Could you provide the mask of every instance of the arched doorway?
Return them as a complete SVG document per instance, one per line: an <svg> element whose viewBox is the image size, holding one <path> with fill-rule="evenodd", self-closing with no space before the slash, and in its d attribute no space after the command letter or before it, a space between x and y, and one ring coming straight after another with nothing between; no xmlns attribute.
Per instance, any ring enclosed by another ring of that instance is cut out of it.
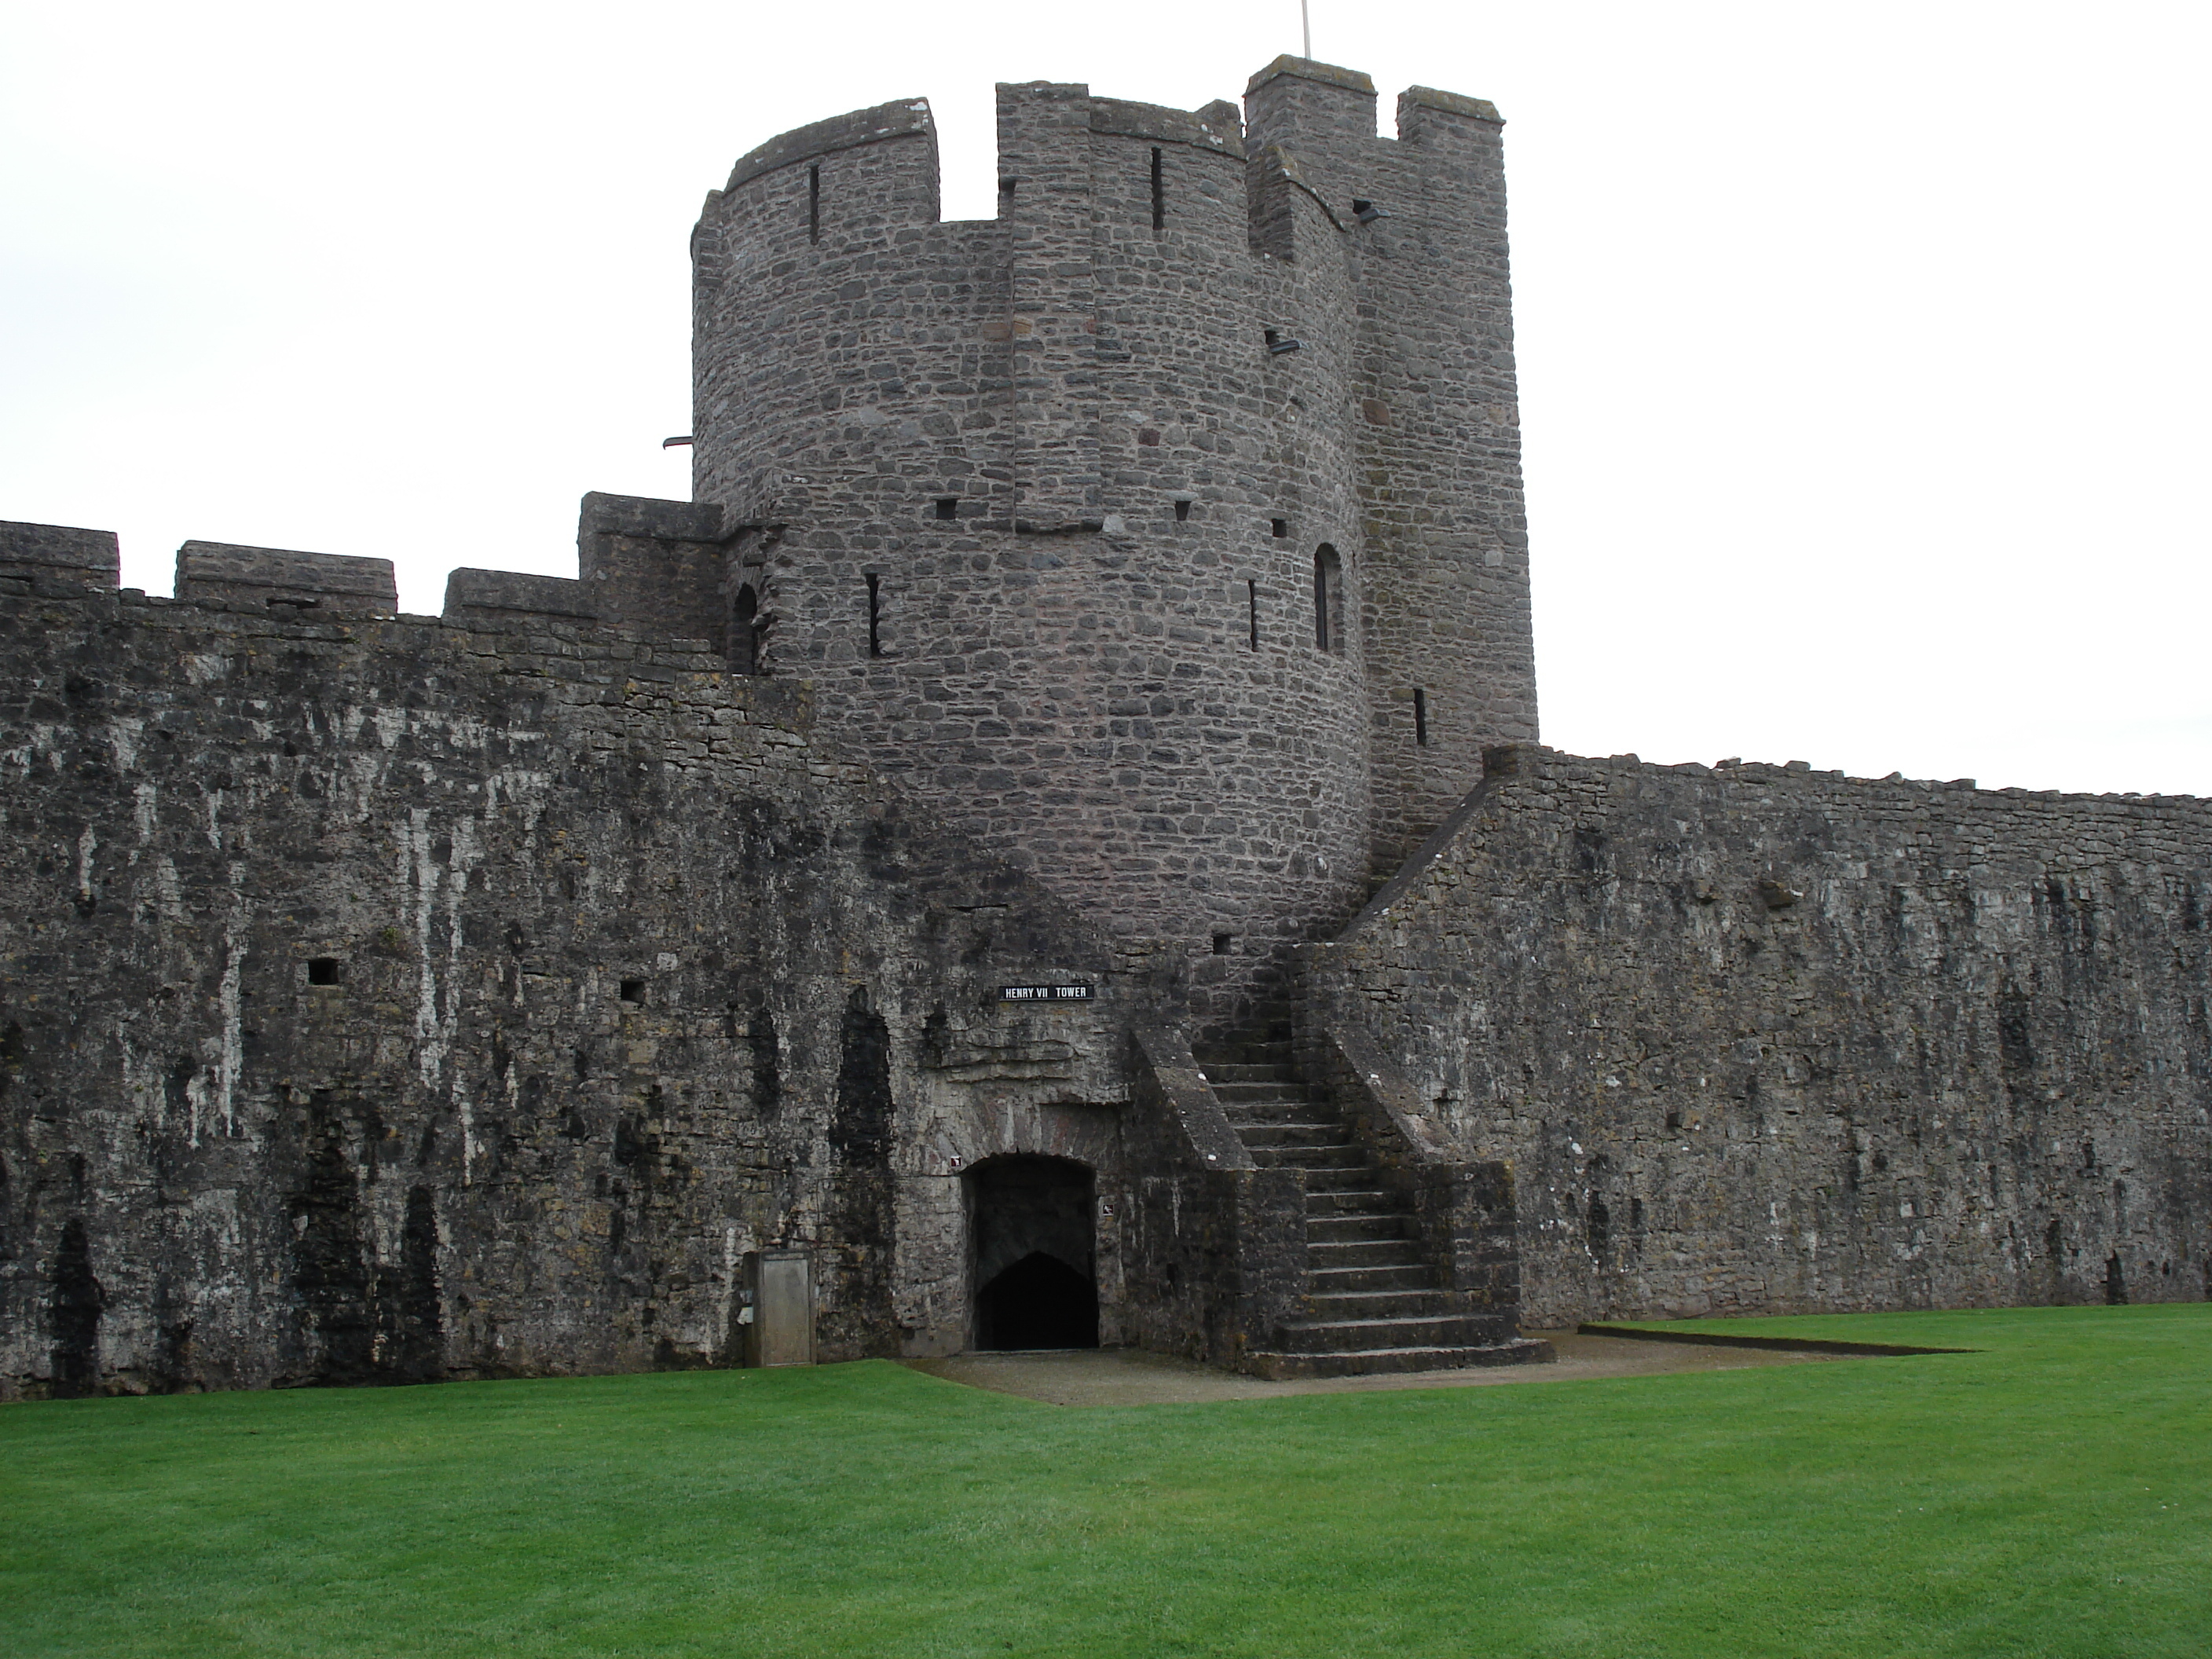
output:
<svg viewBox="0 0 2212 1659"><path fill-rule="evenodd" d="M1096 1286L1092 1171L1073 1160L1038 1156L1007 1156L981 1163L963 1175L969 1223L975 1346L987 1351L1098 1346L1098 1309Z"/></svg>

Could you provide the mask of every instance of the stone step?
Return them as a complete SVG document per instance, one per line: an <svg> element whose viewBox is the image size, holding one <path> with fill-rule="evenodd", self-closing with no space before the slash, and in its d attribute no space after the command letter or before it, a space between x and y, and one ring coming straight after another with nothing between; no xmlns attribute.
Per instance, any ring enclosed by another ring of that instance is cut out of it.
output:
<svg viewBox="0 0 2212 1659"><path fill-rule="evenodd" d="M1350 1133L1341 1121L1271 1121L1234 1125L1248 1146L1327 1144L1350 1146L1352 1143Z"/></svg>
<svg viewBox="0 0 2212 1659"><path fill-rule="evenodd" d="M1210 1064L1200 1062L1200 1067L1210 1083L1300 1085L1303 1081L1294 1066L1253 1064L1224 1061Z"/></svg>
<svg viewBox="0 0 2212 1659"><path fill-rule="evenodd" d="M1488 1346L1510 1334L1510 1316L1486 1312L1480 1314L1430 1313L1409 1316L1335 1320L1292 1320L1284 1322L1276 1333L1282 1352L1342 1352L1407 1347L1459 1347Z"/></svg>
<svg viewBox="0 0 2212 1659"><path fill-rule="evenodd" d="M1390 1195L1371 1187L1317 1190L1309 1188L1305 1209L1309 1218L1350 1215L1402 1214L1395 1208Z"/></svg>
<svg viewBox="0 0 2212 1659"><path fill-rule="evenodd" d="M1212 1044L1193 1052L1201 1071L1218 1065L1243 1065L1295 1068L1291 1042L1285 1040L1255 1039L1228 1043Z"/></svg>
<svg viewBox="0 0 2212 1659"><path fill-rule="evenodd" d="M1311 1121L1326 1111L1323 1103L1305 1098L1277 1098L1260 1101L1222 1101L1223 1110L1232 1125L1239 1128L1255 1124L1280 1121Z"/></svg>
<svg viewBox="0 0 2212 1659"><path fill-rule="evenodd" d="M1266 1145L1247 1145L1255 1160L1266 1167L1297 1167L1318 1174L1332 1171L1365 1172L1371 1185L1374 1180L1374 1167L1363 1158L1361 1149L1346 1141L1316 1146L1298 1144Z"/></svg>
<svg viewBox="0 0 2212 1659"><path fill-rule="evenodd" d="M1310 1092L1304 1084L1273 1082L1231 1082L1213 1080L1209 1073L1209 1081L1217 1099L1225 1107L1233 1103L1264 1103L1282 1101L1304 1102L1310 1099Z"/></svg>
<svg viewBox="0 0 2212 1659"><path fill-rule="evenodd" d="M1344 1270L1370 1268L1414 1271L1428 1275L1432 1271L1415 1241L1404 1237L1371 1237L1309 1244L1307 1265L1310 1283L1313 1275Z"/></svg>
<svg viewBox="0 0 2212 1659"><path fill-rule="evenodd" d="M1411 1238L1407 1218L1395 1211L1316 1215L1310 1212L1305 1222L1310 1252L1319 1247L1389 1244L1402 1248ZM1348 1261L1327 1265L1356 1265Z"/></svg>
<svg viewBox="0 0 2212 1659"><path fill-rule="evenodd" d="M1297 1164L1303 1167L1365 1168L1362 1152L1339 1129L1322 1128L1317 1133L1301 1126L1258 1126L1249 1133L1240 1136L1255 1158L1266 1152L1274 1165Z"/></svg>
<svg viewBox="0 0 2212 1659"><path fill-rule="evenodd" d="M1393 1281L1382 1288L1432 1288L1438 1283L1434 1266L1417 1249L1404 1241L1385 1240L1372 1242L1400 1247L1372 1255L1324 1260L1316 1259L1310 1246L1304 1290L1307 1294L1327 1293L1331 1288L1346 1289L1348 1275L1361 1273L1375 1273Z"/></svg>
<svg viewBox="0 0 2212 1659"><path fill-rule="evenodd" d="M1310 1200L1316 1194L1376 1191L1377 1184L1377 1173L1371 1166L1313 1168L1264 1148L1253 1153L1255 1166L1264 1169L1296 1170L1302 1173L1310 1214L1313 1208ZM1398 1216L1404 1213L1388 1194L1380 1204L1354 1212ZM1330 1212L1343 1212L1342 1206L1322 1206Z"/></svg>
<svg viewBox="0 0 2212 1659"><path fill-rule="evenodd" d="M1263 1168L1296 1169L1304 1172L1307 1194L1376 1190L1378 1176L1373 1165L1316 1164L1304 1162L1302 1155L1295 1152L1285 1152L1276 1149L1264 1149L1253 1152L1255 1164ZM1377 1211L1396 1213L1399 1206L1387 1199ZM1324 1152L1316 1156L1341 1156Z"/></svg>
<svg viewBox="0 0 2212 1659"><path fill-rule="evenodd" d="M1253 1376L1273 1380L1464 1369L1479 1366L1549 1362L1556 1358L1549 1343L1538 1340L1517 1338L1487 1344L1445 1347L1407 1346L1322 1352L1258 1351L1244 1355L1242 1369Z"/></svg>
<svg viewBox="0 0 2212 1659"><path fill-rule="evenodd" d="M1306 1314L1316 1323L1334 1324L1369 1321L1452 1317L1460 1316L1464 1309L1458 1293L1445 1291L1434 1285L1371 1291L1319 1290L1311 1285L1311 1275L1304 1304Z"/></svg>
<svg viewBox="0 0 2212 1659"><path fill-rule="evenodd" d="M1425 1263L1413 1262L1401 1265L1310 1267L1307 1277L1308 1294L1330 1295L1345 1292L1429 1289L1434 1286L1434 1271Z"/></svg>

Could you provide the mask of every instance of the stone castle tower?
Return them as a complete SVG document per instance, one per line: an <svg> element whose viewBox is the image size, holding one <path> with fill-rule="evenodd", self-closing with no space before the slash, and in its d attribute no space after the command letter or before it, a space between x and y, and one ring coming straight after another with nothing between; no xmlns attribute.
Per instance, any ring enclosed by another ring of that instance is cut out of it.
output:
<svg viewBox="0 0 2212 1659"><path fill-rule="evenodd" d="M926 102L891 103L787 133L741 159L695 229L695 491L732 550L698 627L757 672L813 679L826 725L981 847L1035 872L1116 928L1197 956L1225 989L1275 978L1289 945L1339 928L1479 779L1484 747L1537 732L1498 115L1488 103L1417 88L1399 99L1396 140L1379 138L1368 76L1285 58L1252 77L1243 117L1224 101L1192 113L1096 97L1079 84L999 88L999 217L940 222L936 137Z"/></svg>

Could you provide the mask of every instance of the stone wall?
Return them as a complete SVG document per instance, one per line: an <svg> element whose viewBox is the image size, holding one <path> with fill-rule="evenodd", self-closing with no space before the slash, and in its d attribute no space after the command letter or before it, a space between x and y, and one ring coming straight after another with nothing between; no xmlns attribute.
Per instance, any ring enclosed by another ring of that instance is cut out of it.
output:
<svg viewBox="0 0 2212 1659"><path fill-rule="evenodd" d="M533 595L463 580L459 621L368 615L317 623L314 610L252 598L193 605L112 590L112 538L8 526L0 555L0 1395L642 1369L731 1360L744 1254L773 1244L816 1249L824 1358L963 1346L969 1295L960 1171L1005 1152L1069 1156L1097 1172L1103 1333L1121 1334L1126 1008L1148 959L1111 945L1062 902L935 823L818 742L803 687L730 675L719 655L527 607ZM1000 983L1076 981L1099 988L1090 1005L1001 1007ZM320 591L291 559L279 601Z"/></svg>
<svg viewBox="0 0 2212 1659"><path fill-rule="evenodd" d="M2185 798L2075 797L1743 765L1666 768L1517 746L1489 756L1491 776L1339 942L1307 951L1307 1026L1357 1032L1417 1086L1434 1127L1474 1157L1508 1159L1516 1174L1525 1324L1537 1328L1603 1316L2191 1299L2212 1291L2212 803Z"/></svg>

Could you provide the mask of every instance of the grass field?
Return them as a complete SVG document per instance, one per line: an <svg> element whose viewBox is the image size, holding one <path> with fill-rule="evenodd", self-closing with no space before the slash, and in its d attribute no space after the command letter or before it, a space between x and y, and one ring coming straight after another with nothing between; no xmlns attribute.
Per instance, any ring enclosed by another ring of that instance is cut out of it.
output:
<svg viewBox="0 0 2212 1659"><path fill-rule="evenodd" d="M1978 1348L1979 1352L1522 1387L1316 1395L1207 1405L1078 1412L965 1389L883 1362L817 1369L0 1406L0 1650L13 1655L801 1655L1667 1656L2205 1655L2212 1652L2212 1305L1726 1321L1718 1328Z"/></svg>

